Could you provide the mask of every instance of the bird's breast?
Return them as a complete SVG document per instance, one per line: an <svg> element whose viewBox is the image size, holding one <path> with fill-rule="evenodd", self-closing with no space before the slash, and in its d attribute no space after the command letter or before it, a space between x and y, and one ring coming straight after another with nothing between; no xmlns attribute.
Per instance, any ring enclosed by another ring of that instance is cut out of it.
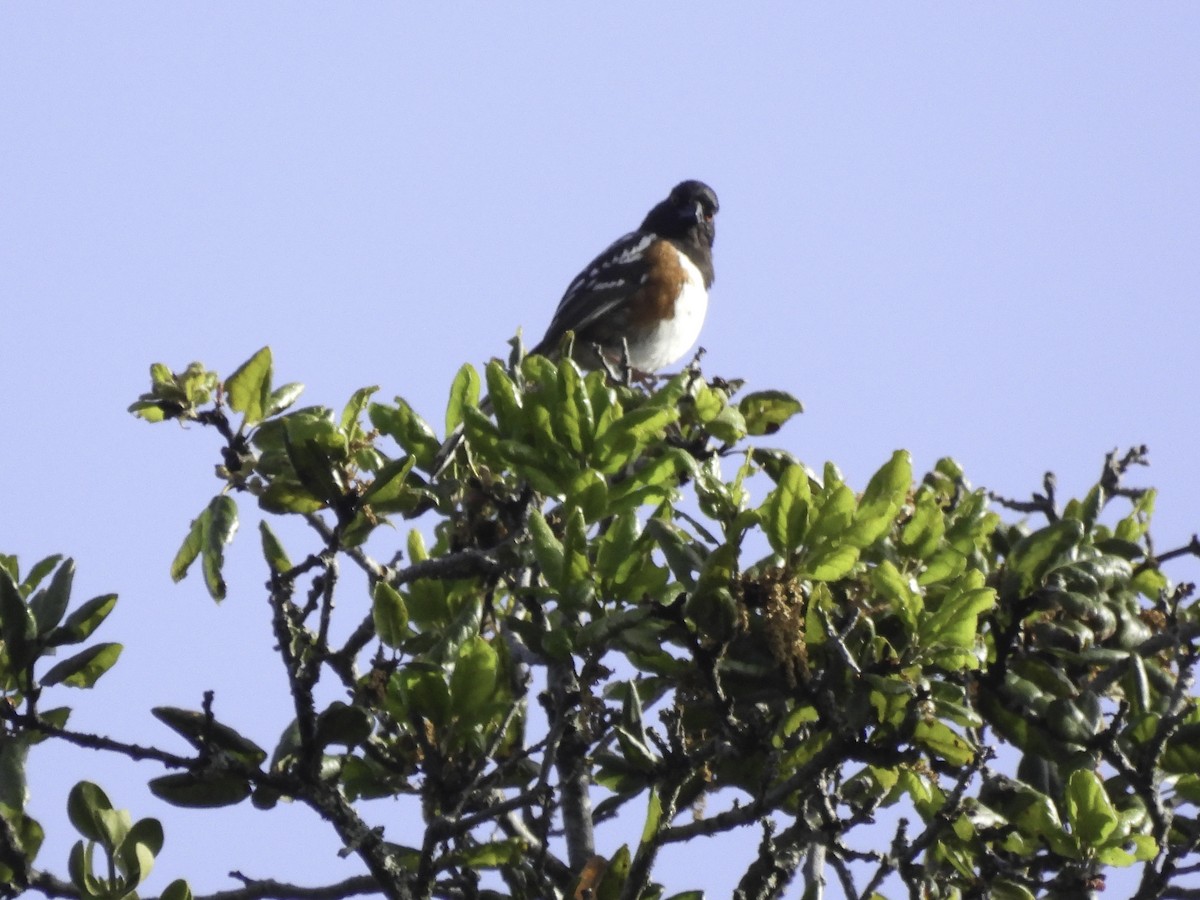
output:
<svg viewBox="0 0 1200 900"><path fill-rule="evenodd" d="M652 372L679 361L698 340L707 309L708 295L702 274L693 262L668 241L659 241L648 248L647 255L652 257L648 275L639 291L641 301L633 305L634 312L629 343L630 363L636 370Z"/></svg>

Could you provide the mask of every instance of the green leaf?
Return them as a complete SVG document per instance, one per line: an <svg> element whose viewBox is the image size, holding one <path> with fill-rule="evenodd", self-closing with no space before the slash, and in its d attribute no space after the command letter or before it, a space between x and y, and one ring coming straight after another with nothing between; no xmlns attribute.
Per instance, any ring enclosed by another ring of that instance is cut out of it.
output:
<svg viewBox="0 0 1200 900"><path fill-rule="evenodd" d="M444 727L450 719L452 704L450 690L440 667L429 666L418 663L411 663L397 674L404 705L409 715L427 719L437 728Z"/></svg>
<svg viewBox="0 0 1200 900"><path fill-rule="evenodd" d="M803 404L789 393L775 390L748 393L737 406L745 421L747 433L753 436L770 435L776 433L792 417L803 412Z"/></svg>
<svg viewBox="0 0 1200 900"><path fill-rule="evenodd" d="M888 462L873 475L858 504L854 519L854 524L847 537L850 542L861 548L868 547L887 531L906 498L912 482L911 458L907 451L897 450Z"/></svg>
<svg viewBox="0 0 1200 900"><path fill-rule="evenodd" d="M563 445L580 459L591 446L593 422L590 403L583 389L581 372L573 360L565 359L558 367L558 395L554 410L555 431Z"/></svg>
<svg viewBox="0 0 1200 900"><path fill-rule="evenodd" d="M631 865L631 854L627 845L622 845L613 856L605 870L595 892L595 900L619 900L627 880ZM651 795L657 795L657 791L652 791ZM641 895L649 900L646 894Z"/></svg>
<svg viewBox="0 0 1200 900"><path fill-rule="evenodd" d="M934 493L927 490L919 493L916 499L912 515L901 531L899 541L900 545L906 553L920 560L926 560L936 551L945 532L945 518Z"/></svg>
<svg viewBox="0 0 1200 900"><path fill-rule="evenodd" d="M524 859L528 853L528 846L524 840L516 838L490 841L484 844L469 846L464 851L454 854L457 862L469 869L487 869L514 866Z"/></svg>
<svg viewBox="0 0 1200 900"><path fill-rule="evenodd" d="M250 796L251 786L247 780L231 773L219 772L207 772L197 773L185 772L152 779L148 784L151 791L158 798L172 805L184 808L216 808L235 805Z"/></svg>
<svg viewBox="0 0 1200 900"><path fill-rule="evenodd" d="M306 514L316 512L326 507L326 503L296 481L282 477L276 477L269 484L259 499L259 505L265 511L277 514Z"/></svg>
<svg viewBox="0 0 1200 900"><path fill-rule="evenodd" d="M1156 493L1155 489L1149 489L1140 497L1134 500L1130 514L1119 522L1114 531L1114 537L1121 540L1137 543L1143 538L1148 531L1156 500Z"/></svg>
<svg viewBox="0 0 1200 900"><path fill-rule="evenodd" d="M745 423L741 414L735 407L726 405L721 410L719 414L704 424L705 430L718 440L730 445L735 444L744 438L747 433Z"/></svg>
<svg viewBox="0 0 1200 900"><path fill-rule="evenodd" d="M145 880L150 873L156 856L161 852L164 839L161 823L156 819L146 818L136 822L116 850L114 855L129 884L136 886Z"/></svg>
<svg viewBox="0 0 1200 900"><path fill-rule="evenodd" d="M206 586L211 596L218 601L225 598L226 587L221 572L224 560L223 546L231 541L238 525L236 502L224 495L217 495L192 523L188 534L172 562L170 572L172 579L177 582L183 579L196 558L201 556Z"/></svg>
<svg viewBox="0 0 1200 900"><path fill-rule="evenodd" d="M176 384L183 393L188 403L194 406L199 406L209 403L217 386L218 380L216 374L205 369L203 365L197 362L193 362L179 375L173 376Z"/></svg>
<svg viewBox="0 0 1200 900"><path fill-rule="evenodd" d="M374 427L394 440L407 453L416 458L416 465L426 472L430 470L440 448L440 442L429 425L411 407L402 397L396 397L394 406L371 403L368 408L368 416Z"/></svg>
<svg viewBox="0 0 1200 900"><path fill-rule="evenodd" d="M970 587L963 585L948 594L936 610L923 616L920 627L921 643L926 644L936 644L966 650L974 649L978 629L978 616L992 608L996 601L995 590L987 587Z"/></svg>
<svg viewBox="0 0 1200 900"><path fill-rule="evenodd" d="M33 613L26 604L14 579L8 569L0 569L0 636L3 640L5 650L15 670L23 669L37 658L37 649L34 642L38 632L38 625Z"/></svg>
<svg viewBox="0 0 1200 900"><path fill-rule="evenodd" d="M303 383L291 382L271 392L267 406L264 412L265 417L275 416L291 407L300 396L304 388Z"/></svg>
<svg viewBox="0 0 1200 900"><path fill-rule="evenodd" d="M287 457L300 484L315 497L329 505L336 504L346 492L341 471L334 463L345 458L346 448L344 438L334 427L332 422L293 415L281 420L285 423L284 442Z"/></svg>
<svg viewBox="0 0 1200 900"><path fill-rule="evenodd" d="M495 694L498 680L499 657L494 648L483 638L476 635L462 645L450 681L450 692L453 714L461 720L469 724L476 724Z"/></svg>
<svg viewBox="0 0 1200 900"><path fill-rule="evenodd" d="M373 729L373 721L368 712L360 706L350 705L340 701L335 701L318 715L316 731L316 743L323 748L331 744L344 746L349 749L359 746L369 738Z"/></svg>
<svg viewBox="0 0 1200 900"><path fill-rule="evenodd" d="M44 636L61 622L69 603L69 597L75 571L74 560L68 559L56 571L49 586L43 591L37 592L28 605L37 623L37 635Z"/></svg>
<svg viewBox="0 0 1200 900"><path fill-rule="evenodd" d="M69 615L63 625L53 630L46 640L47 646L57 646L80 643L90 637L113 610L117 601L117 594L107 594L89 600Z"/></svg>
<svg viewBox="0 0 1200 900"><path fill-rule="evenodd" d="M172 707L154 707L151 711L154 716L185 739L195 748L202 751L218 749L251 766L259 766L268 755L261 747L232 728L209 718L202 712Z"/></svg>
<svg viewBox="0 0 1200 900"><path fill-rule="evenodd" d="M581 511L576 507L569 511L564 529L563 548L563 565L561 578L560 601L566 608L577 608L591 597L593 586L590 562L588 556L588 542L586 532L586 525Z"/></svg>
<svg viewBox="0 0 1200 900"><path fill-rule="evenodd" d="M71 687L84 688L91 688L99 678L115 664L123 648L120 643L101 643L56 664L39 679L43 686L51 686L61 683Z"/></svg>
<svg viewBox="0 0 1200 900"><path fill-rule="evenodd" d="M269 347L263 347L237 369L225 382L225 391L232 409L243 414L247 425L255 424L263 419L271 404L272 355Z"/></svg>
<svg viewBox="0 0 1200 900"><path fill-rule="evenodd" d="M1118 824L1118 816L1109 799L1102 781L1093 771L1086 769L1077 769L1069 776L1066 792L1066 813L1073 832L1080 840L1090 846L1097 847L1102 845Z"/></svg>
<svg viewBox="0 0 1200 900"><path fill-rule="evenodd" d="M1024 886L1011 881L998 880L991 883L988 888L988 896L995 900L1036 900L1036 896Z"/></svg>
<svg viewBox="0 0 1200 900"><path fill-rule="evenodd" d="M340 424L341 430L349 437L356 437L362 433L358 423L361 415L367 407L370 397L379 390L379 386L363 387L356 391L343 409Z"/></svg>
<svg viewBox="0 0 1200 900"><path fill-rule="evenodd" d="M100 892L100 885L93 875L92 858L95 845L91 840L86 844L82 841L78 841L73 846L68 858L68 873L73 884L79 889L81 896L89 898L97 896Z"/></svg>
<svg viewBox="0 0 1200 900"><path fill-rule="evenodd" d="M468 407L478 407L480 392L480 378L476 369L469 364L464 364L459 370L452 383L445 419L446 433L452 433L463 420L463 408Z"/></svg>
<svg viewBox="0 0 1200 900"><path fill-rule="evenodd" d="M653 773L659 762L651 747L644 725L642 706L636 682L627 682L622 702L622 711L620 723L615 726L616 734L625 762L649 774ZM641 609L634 609L631 613L641 613Z"/></svg>
<svg viewBox="0 0 1200 900"><path fill-rule="evenodd" d="M74 828L88 840L104 844L111 833L111 826L105 823L114 811L111 801L100 787L91 782L80 781L69 792L67 810L69 819Z"/></svg>
<svg viewBox="0 0 1200 900"><path fill-rule="evenodd" d="M539 510L534 509L530 512L528 520L534 553L544 578L551 588L560 593L563 589L564 561L563 545L554 534Z"/></svg>
<svg viewBox="0 0 1200 900"><path fill-rule="evenodd" d="M1003 584L1006 597L1022 597L1041 584L1044 577L1052 568L1064 562L1084 537L1084 526L1077 519L1064 519L1047 526L1022 539L1015 545L1009 555Z"/></svg>
<svg viewBox="0 0 1200 900"><path fill-rule="evenodd" d="M6 732L0 732L0 814L7 820L6 810L20 812L24 810L29 798L26 774L26 765L28 750L32 742L27 737Z"/></svg>
<svg viewBox="0 0 1200 900"><path fill-rule="evenodd" d="M189 531L171 563L170 574L173 580L177 583L185 577L189 568L198 557L205 545L204 537L211 515L208 507L190 524Z"/></svg>
<svg viewBox="0 0 1200 900"><path fill-rule="evenodd" d="M790 465L784 469L779 478L776 488L768 495L761 508L763 528L773 551L785 557L800 547L806 536L812 499L808 475L802 465Z"/></svg>
<svg viewBox="0 0 1200 900"><path fill-rule="evenodd" d="M31 592L36 589L43 579L48 575L53 572L63 558L61 554L55 554L41 560L32 566L28 574L21 582L21 591L24 596L28 597ZM12 571L14 581L18 579L17 572ZM73 567L73 561L68 561Z"/></svg>
<svg viewBox="0 0 1200 900"><path fill-rule="evenodd" d="M18 558L14 555L4 554L0 554L0 569L7 573L15 584L19 579L19 565Z"/></svg>
<svg viewBox="0 0 1200 900"><path fill-rule="evenodd" d="M410 455L404 458L390 461L376 473L374 480L362 495L361 502L370 505L377 513L384 514L392 512L407 512L416 508L423 498L419 493L411 488L408 482L409 476L416 462L416 457Z"/></svg>
<svg viewBox="0 0 1200 900"><path fill-rule="evenodd" d="M535 457L538 464L542 462L540 454L534 454L532 449L521 443L503 439L496 425L485 413L474 407L464 407L462 430L473 457L492 465L498 464L507 456L510 445L523 448Z"/></svg>
<svg viewBox="0 0 1200 900"><path fill-rule="evenodd" d="M485 368L485 377L488 389L488 394L495 413L497 425L500 431L508 437L521 438L523 431L522 427L524 418L521 400L518 396L515 384L505 368L504 364L498 360L491 360Z"/></svg>
<svg viewBox="0 0 1200 900"><path fill-rule="evenodd" d="M914 728L913 737L914 741L953 766L967 766L974 757L974 750L968 742L942 722L934 720L932 721L919 721Z"/></svg>
<svg viewBox="0 0 1200 900"><path fill-rule="evenodd" d="M910 631L916 629L919 614L923 611L924 603L921 594L890 560L884 560L870 572L871 585L880 596L887 601L892 609L905 624Z"/></svg>
<svg viewBox="0 0 1200 900"><path fill-rule="evenodd" d="M150 368L151 381L153 387L161 389L167 389L174 388L176 383L175 378L168 366L162 363L153 363Z"/></svg>
<svg viewBox="0 0 1200 900"><path fill-rule="evenodd" d="M166 887L161 895L160 900L193 900L193 896L187 881L183 879L178 879L173 881Z"/></svg>
<svg viewBox="0 0 1200 900"><path fill-rule="evenodd" d="M473 637L479 634L483 610L482 598L476 595L471 595L464 598L455 609L454 617L442 628L437 640L426 652L424 659L441 665L445 665L456 659L463 644ZM410 612L413 607L410 600Z"/></svg>
<svg viewBox="0 0 1200 900"><path fill-rule="evenodd" d="M859 558L860 551L856 546L827 543L815 548L805 557L802 572L814 581L835 581L845 577L852 571Z"/></svg>
<svg viewBox="0 0 1200 900"><path fill-rule="evenodd" d="M593 466L604 474L614 474L634 458L645 444L661 438L668 426L678 419L680 413L674 408L644 407L622 415L602 431L598 428L597 438L593 446L592 456Z"/></svg>
<svg viewBox="0 0 1200 900"><path fill-rule="evenodd" d="M696 587L695 574L703 569L708 548L701 547L676 525L664 518L656 516L647 521L645 531L661 551L672 573L684 587L690 590Z"/></svg>
<svg viewBox="0 0 1200 900"><path fill-rule="evenodd" d="M372 593L373 602L372 613L376 634L384 644L395 649L400 647L409 634L408 621L408 611L402 596L394 587L380 580L374 586Z"/></svg>
<svg viewBox="0 0 1200 900"><path fill-rule="evenodd" d="M658 833L662 824L662 811L661 797L658 790L651 790L648 802L648 807L640 842L644 844L654 840Z"/></svg>
<svg viewBox="0 0 1200 900"><path fill-rule="evenodd" d="M596 572L600 579L613 583L619 583L624 579L620 576L629 574L632 567L638 565L641 557L633 554L634 546L641 532L640 526L635 513L631 511L616 516L609 524L607 529L599 539L596 558Z"/></svg>
<svg viewBox="0 0 1200 900"><path fill-rule="evenodd" d="M236 503L228 496L220 495L214 497L208 508L208 515L203 536L202 563L206 586L211 597L220 602L226 595L226 586L222 573L224 558L223 547L230 542L238 526L238 520Z"/></svg>
<svg viewBox="0 0 1200 900"><path fill-rule="evenodd" d="M263 555L273 573L280 574L290 571L293 566L281 542L264 518L259 523L260 535Z"/></svg>
<svg viewBox="0 0 1200 900"><path fill-rule="evenodd" d="M825 481L825 487L815 503L817 514L811 525L807 540L814 544L822 540L838 538L845 534L854 522L856 506L853 492L843 483L834 483L827 477Z"/></svg>
<svg viewBox="0 0 1200 900"><path fill-rule="evenodd" d="M178 414L174 405L158 400L138 400L129 405L127 411L151 423L159 423Z"/></svg>
<svg viewBox="0 0 1200 900"><path fill-rule="evenodd" d="M585 468L581 470L578 476L572 480L566 492L568 505L579 509L587 522L591 523L607 517L615 510L610 508L610 496L606 480L594 470Z"/></svg>

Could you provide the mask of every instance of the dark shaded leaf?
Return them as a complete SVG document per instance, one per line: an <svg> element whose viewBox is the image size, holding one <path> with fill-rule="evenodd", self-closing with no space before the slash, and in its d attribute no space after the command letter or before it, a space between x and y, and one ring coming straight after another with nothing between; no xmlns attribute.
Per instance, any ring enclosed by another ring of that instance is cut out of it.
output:
<svg viewBox="0 0 1200 900"><path fill-rule="evenodd" d="M22 597L19 589L11 574L6 568L0 571L0 636L3 640L5 649L14 669L22 670L37 658L37 650L34 642L38 632L38 624L33 614Z"/></svg>
<svg viewBox="0 0 1200 900"><path fill-rule="evenodd" d="M106 594L89 600L69 615L63 625L54 629L46 639L47 646L53 646L80 643L90 637L116 606L117 594Z"/></svg>
<svg viewBox="0 0 1200 900"><path fill-rule="evenodd" d="M266 751L254 742L228 726L216 721L211 721L201 712L172 707L155 707L151 711L154 716L183 737L197 750L220 750L252 766L260 765L267 757Z"/></svg>
<svg viewBox="0 0 1200 900"><path fill-rule="evenodd" d="M69 604L69 598L75 570L74 560L69 559L60 566L46 589L37 593L28 604L37 624L37 631L40 636L44 636L61 621Z"/></svg>
<svg viewBox="0 0 1200 900"><path fill-rule="evenodd" d="M235 805L250 796L251 786L249 782L232 773L191 773L185 772L152 779L148 784L151 791L158 798L172 805L185 808L216 808Z"/></svg>

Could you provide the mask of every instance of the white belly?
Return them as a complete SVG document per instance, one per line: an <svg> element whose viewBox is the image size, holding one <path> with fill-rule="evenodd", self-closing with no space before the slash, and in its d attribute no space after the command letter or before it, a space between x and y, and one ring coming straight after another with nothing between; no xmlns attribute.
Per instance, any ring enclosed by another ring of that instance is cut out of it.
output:
<svg viewBox="0 0 1200 900"><path fill-rule="evenodd" d="M663 322L647 333L643 339L629 348L631 366L639 371L653 372L678 361L691 349L698 339L702 328L708 305L708 295L702 275L693 263L681 252L680 261L687 273L687 278L682 291L675 304L675 315L672 320Z"/></svg>

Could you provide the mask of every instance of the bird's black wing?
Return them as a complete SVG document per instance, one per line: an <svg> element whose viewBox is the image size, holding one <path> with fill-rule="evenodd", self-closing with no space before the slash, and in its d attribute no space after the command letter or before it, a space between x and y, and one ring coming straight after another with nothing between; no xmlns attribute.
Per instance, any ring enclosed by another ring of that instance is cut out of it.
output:
<svg viewBox="0 0 1200 900"><path fill-rule="evenodd" d="M534 352L543 353L553 349L568 329L580 335L594 322L610 314L628 300L644 281L646 250L659 238L655 233L644 231L634 231L620 238L594 259L569 285L542 340Z"/></svg>

